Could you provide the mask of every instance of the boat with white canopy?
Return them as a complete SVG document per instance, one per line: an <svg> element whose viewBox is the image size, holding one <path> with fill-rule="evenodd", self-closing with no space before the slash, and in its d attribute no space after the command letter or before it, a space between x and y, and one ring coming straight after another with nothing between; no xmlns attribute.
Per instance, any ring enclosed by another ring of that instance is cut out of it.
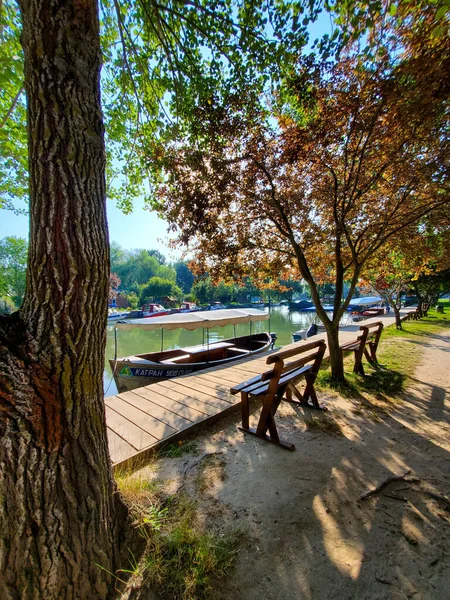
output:
<svg viewBox="0 0 450 600"><path fill-rule="evenodd" d="M163 380L178 377L265 351L274 346L276 336L267 332L253 333L253 323L270 319L269 313L256 309L226 309L214 311L202 311L182 314L178 313L150 319L137 319L120 321L115 324L115 359L109 361L113 372L118 391L123 392ZM161 329L161 351L134 355L117 359L117 330L137 329L151 331ZM204 329L204 343L194 346L164 350L164 331L179 329L191 330ZM250 330L249 335L241 336L214 342L209 342L209 330L217 326L249 324Z"/></svg>

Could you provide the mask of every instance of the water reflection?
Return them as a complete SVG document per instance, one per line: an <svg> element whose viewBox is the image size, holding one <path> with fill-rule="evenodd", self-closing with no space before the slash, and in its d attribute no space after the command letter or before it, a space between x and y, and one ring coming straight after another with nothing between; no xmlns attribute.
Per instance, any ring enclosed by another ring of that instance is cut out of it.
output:
<svg viewBox="0 0 450 600"><path fill-rule="evenodd" d="M174 348L206 343L206 334L202 329L191 331L181 329L170 331L165 331L161 336L161 330L149 331L136 330L126 331L117 331L117 355L121 357L146 352L160 351L162 346L166 350ZM313 321L316 315L310 312L304 313L296 311L290 312L287 306L271 307L270 321L253 323L252 332L257 333L269 330L277 334L276 346L280 347L292 343L292 334L297 330L307 328ZM114 326L108 325L104 379L105 396L115 395L117 391L108 360L114 358ZM212 342L234 337L235 333L233 325L224 326L209 331L209 340ZM236 336L248 335L250 331L250 325L236 325ZM345 319L349 318L345 314Z"/></svg>

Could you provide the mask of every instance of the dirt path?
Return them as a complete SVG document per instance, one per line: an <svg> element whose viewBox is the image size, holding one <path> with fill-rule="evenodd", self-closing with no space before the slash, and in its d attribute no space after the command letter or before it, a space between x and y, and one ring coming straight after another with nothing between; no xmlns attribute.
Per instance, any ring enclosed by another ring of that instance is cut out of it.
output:
<svg viewBox="0 0 450 600"><path fill-rule="evenodd" d="M449 600L450 593L450 331L439 335L419 336L412 342L423 359L409 388L396 403L362 411L354 402L333 396L328 399L330 414L340 426L342 434L330 433L311 423L312 414L282 402L277 421L281 436L296 444L296 452L288 452L241 433L237 428L238 416L231 417L192 439L200 454L159 461L158 478L169 480L172 493L181 486L198 498L209 526L233 526L244 533L244 542L239 552L235 567L227 578L217 584L213 594L214 600L380 600L384 599ZM390 477L409 472L407 478L391 484L367 499L361 500L361 496ZM255 406L252 425L256 424L259 411ZM202 460L209 453L213 461ZM439 499L440 494L447 494L447 499Z"/></svg>
<svg viewBox="0 0 450 600"><path fill-rule="evenodd" d="M414 341L423 354L423 361L402 401L378 422L372 422L364 415L353 412L351 401L339 400L338 419L344 435L340 436L320 431L309 431L290 405L284 405L279 423L282 435L296 444L296 452L290 453L237 432L234 419L225 428L199 441L205 451L224 453L226 479L218 478L209 494L227 505L236 524L249 536L231 576L216 589L214 598L239 600L340 599L371 600L387 598L405 598L442 600L450 598L450 504L435 499L425 492L450 494L450 338L448 333ZM396 482L370 498L359 502L361 495L392 475L404 474L409 469L411 478L420 479L416 483Z"/></svg>

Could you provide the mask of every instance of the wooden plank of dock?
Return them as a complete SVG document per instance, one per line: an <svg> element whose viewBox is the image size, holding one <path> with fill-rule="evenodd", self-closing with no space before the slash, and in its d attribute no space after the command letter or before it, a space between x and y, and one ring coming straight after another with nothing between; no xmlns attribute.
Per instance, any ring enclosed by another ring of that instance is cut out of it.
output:
<svg viewBox="0 0 450 600"><path fill-rule="evenodd" d="M108 436L111 459L114 466L124 466L136 464L166 444L181 440L197 428L210 424L237 409L240 404L240 397L231 395L229 391L230 387L265 371L269 368L266 363L267 353L262 355L242 358L228 366L216 366L196 374L163 381L110 397L105 399ZM340 344L354 340L359 324L351 331L340 331ZM327 338L323 332L297 344ZM385 325L391 325L395 319L386 315L382 319ZM366 320L366 324L380 320L380 317Z"/></svg>

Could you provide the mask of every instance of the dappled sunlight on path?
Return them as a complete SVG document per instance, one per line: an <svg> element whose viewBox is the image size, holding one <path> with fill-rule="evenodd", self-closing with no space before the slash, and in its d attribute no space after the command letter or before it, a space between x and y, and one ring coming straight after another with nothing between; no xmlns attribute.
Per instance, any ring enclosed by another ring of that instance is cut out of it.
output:
<svg viewBox="0 0 450 600"><path fill-rule="evenodd" d="M450 378L449 359L450 341L447 334L419 341L423 354L423 361L409 387L397 402L371 420L366 413L357 413L349 400L329 398L330 413L340 425L343 436L307 428L308 413L283 404L279 420L281 434L296 443L296 452L290 453L235 433L231 423L221 444L226 448L228 479L217 487L217 496L231 506L241 527L249 531L249 542L241 553L235 574L216 592L215 597L247 600L274 599L345 599L372 600L383 598L445 598L450 585L448 550L450 543L450 515L445 500L439 502L439 495L450 491ZM410 470L411 474L363 500L361 496L392 476L402 476Z"/></svg>

